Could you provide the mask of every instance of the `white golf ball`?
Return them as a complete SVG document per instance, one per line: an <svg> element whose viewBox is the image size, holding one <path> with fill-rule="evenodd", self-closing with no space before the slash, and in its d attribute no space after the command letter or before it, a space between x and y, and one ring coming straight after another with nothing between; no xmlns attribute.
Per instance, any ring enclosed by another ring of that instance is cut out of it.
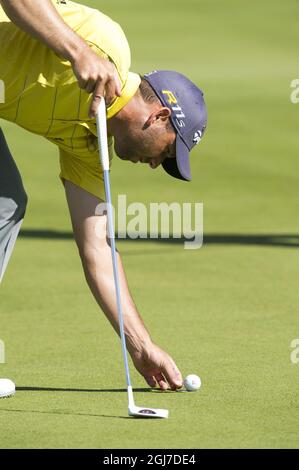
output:
<svg viewBox="0 0 299 470"><path fill-rule="evenodd" d="M9 379L0 379L0 398L5 398L11 396L15 394L15 386L14 382Z"/></svg>
<svg viewBox="0 0 299 470"><path fill-rule="evenodd" d="M184 385L187 391L194 391L198 390L201 386L201 381L200 377L194 374L189 374L184 380Z"/></svg>

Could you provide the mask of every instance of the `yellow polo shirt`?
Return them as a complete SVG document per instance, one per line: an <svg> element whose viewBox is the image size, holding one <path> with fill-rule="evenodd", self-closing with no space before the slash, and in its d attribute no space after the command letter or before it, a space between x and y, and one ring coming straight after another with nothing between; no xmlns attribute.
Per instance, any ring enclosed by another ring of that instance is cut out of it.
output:
<svg viewBox="0 0 299 470"><path fill-rule="evenodd" d="M102 170L99 160L96 127L95 120L88 117L88 113L92 96L79 88L70 63L39 42L22 31L11 22L0 6L0 78L5 84L5 103L0 103L0 118L13 122L29 131L44 137L59 147L60 155L61 179L70 181L102 199L105 199ZM122 84L122 96L115 99L107 111L108 120L122 109L135 94L140 84L140 76L129 72L131 61L129 46L123 31L119 25L99 11L68 0L52 0L59 13L67 24L82 37L97 54L108 59L115 64ZM113 137L108 138L110 158L113 154Z"/></svg>

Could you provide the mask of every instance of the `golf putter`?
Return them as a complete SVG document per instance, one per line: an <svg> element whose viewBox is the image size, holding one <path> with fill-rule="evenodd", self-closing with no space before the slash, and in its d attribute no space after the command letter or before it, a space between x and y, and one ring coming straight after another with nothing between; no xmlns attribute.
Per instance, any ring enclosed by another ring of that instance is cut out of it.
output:
<svg viewBox="0 0 299 470"><path fill-rule="evenodd" d="M143 407L139 407L135 405L129 370L128 359L124 329L124 324L120 292L119 276L116 252L114 226L113 221L112 204L109 172L110 168L107 135L107 121L105 100L102 97L96 117L97 125L98 140L100 160L103 170L107 209L108 229L108 235L110 240L112 259L114 280L120 332L122 351L125 369L128 398L128 412L129 416L145 418L168 418L168 410Z"/></svg>

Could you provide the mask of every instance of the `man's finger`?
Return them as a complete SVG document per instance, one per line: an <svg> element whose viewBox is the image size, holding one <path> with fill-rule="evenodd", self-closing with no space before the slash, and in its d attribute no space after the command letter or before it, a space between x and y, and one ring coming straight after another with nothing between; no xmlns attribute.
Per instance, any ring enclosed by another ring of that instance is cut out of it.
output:
<svg viewBox="0 0 299 470"><path fill-rule="evenodd" d="M163 390L167 390L169 388L167 382L162 374L156 374L155 377L156 380L162 391Z"/></svg>
<svg viewBox="0 0 299 470"><path fill-rule="evenodd" d="M90 118L94 118L96 116L97 110L101 100L104 95L104 85L102 82L98 82L98 83L94 91L93 96L92 102L90 108L89 114Z"/></svg>
<svg viewBox="0 0 299 470"><path fill-rule="evenodd" d="M116 90L115 83L113 79L111 79L106 82L105 93L105 100L107 105L109 105L112 101L116 95Z"/></svg>
<svg viewBox="0 0 299 470"><path fill-rule="evenodd" d="M84 90L85 89L87 84L87 80L84 79L80 77L77 77L79 87Z"/></svg>
<svg viewBox="0 0 299 470"><path fill-rule="evenodd" d="M157 384L154 378L155 377L150 376L146 376L144 377L147 383L150 387L155 388Z"/></svg>
<svg viewBox="0 0 299 470"><path fill-rule="evenodd" d="M98 108L100 104L100 102L102 98L101 96L93 96L92 102L90 107L89 116L90 118L94 118L96 116Z"/></svg>
<svg viewBox="0 0 299 470"><path fill-rule="evenodd" d="M90 94L94 92L96 84L96 82L95 81L90 79L91 80L87 80L89 81L85 83L85 87L84 88L86 92Z"/></svg>
<svg viewBox="0 0 299 470"><path fill-rule="evenodd" d="M106 99L106 103L109 104L112 102L115 97L119 97L121 96L122 86L119 76L113 63L113 71L110 77L106 82L105 85L106 94L105 95Z"/></svg>
<svg viewBox="0 0 299 470"><path fill-rule="evenodd" d="M183 381L182 376L180 372L173 361L169 360L164 366L163 373L165 376L172 390L175 390L182 387L183 385Z"/></svg>
<svg viewBox="0 0 299 470"><path fill-rule="evenodd" d="M120 80L119 76L117 72L116 71L114 75L115 89L115 95L119 97L121 96L122 90L122 84Z"/></svg>

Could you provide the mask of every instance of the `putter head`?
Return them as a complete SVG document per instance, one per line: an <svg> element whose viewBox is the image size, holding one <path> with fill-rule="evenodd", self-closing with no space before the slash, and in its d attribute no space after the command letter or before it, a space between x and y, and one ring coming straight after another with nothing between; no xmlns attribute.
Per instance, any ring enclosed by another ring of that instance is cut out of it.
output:
<svg viewBox="0 0 299 470"><path fill-rule="evenodd" d="M169 413L168 410L164 409L159 409L144 407L139 407L135 405L129 407L128 412L129 416L140 418L168 418Z"/></svg>
<svg viewBox="0 0 299 470"><path fill-rule="evenodd" d="M169 413L168 410L164 409L159 409L144 407L139 407L135 405L134 400L132 388L131 386L128 386L128 395L129 401L128 412L129 416L140 418L168 418Z"/></svg>

